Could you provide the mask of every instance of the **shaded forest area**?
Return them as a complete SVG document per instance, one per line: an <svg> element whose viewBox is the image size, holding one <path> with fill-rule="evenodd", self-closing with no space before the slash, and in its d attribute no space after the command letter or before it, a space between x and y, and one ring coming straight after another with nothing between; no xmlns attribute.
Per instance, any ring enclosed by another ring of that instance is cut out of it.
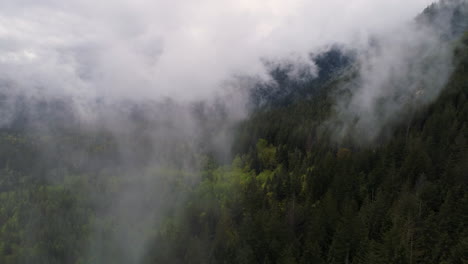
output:
<svg viewBox="0 0 468 264"><path fill-rule="evenodd" d="M143 131L145 120L136 118L132 144L135 149L131 166L124 162L127 157L119 154L117 140L109 131L85 131L77 124L67 124L66 107L60 105L39 105L39 109L51 109L60 113L47 114L47 134L22 124L27 122L20 116L13 125L0 131L0 263L10 264L23 263L51 264L60 263L316 263L390 264L437 263L468 264L468 34L454 46L455 69L442 93L436 101L401 119L398 124L373 144L361 144L346 138L338 143L331 137L333 128L327 122L333 114L334 97L340 84L349 80L350 76L321 81L322 89L314 89L313 96L288 96L277 105L257 108L248 119L236 124L232 162L220 162L208 151L195 147L198 151L189 150L192 146L179 138L170 139L159 164L173 163L164 167L151 165L154 161L147 158L152 150ZM132 188L149 195L137 204L131 202L128 213L130 223L140 223L129 236L115 237L115 231L126 227L106 208L112 208L114 199ZM160 215L156 218L138 214L156 209ZM186 152L196 153L183 162L176 159ZM199 171L188 171L186 163L195 164ZM139 235L148 238L143 245L137 244ZM335 54L339 62L349 62ZM142 247L135 251L125 248ZM131 206L141 206L133 211Z"/></svg>
<svg viewBox="0 0 468 264"><path fill-rule="evenodd" d="M195 191L182 217L170 222L159 234L149 255L149 263L464 263L468 260L468 195L467 191L468 177L468 54L465 46L456 48L457 67L444 91L437 101L402 121L389 139L372 146L361 146L351 143L335 144L328 136L327 129L321 126L331 110L329 93L290 106L257 113L241 125L236 147L239 154L229 167L209 167L205 170L203 180Z"/></svg>

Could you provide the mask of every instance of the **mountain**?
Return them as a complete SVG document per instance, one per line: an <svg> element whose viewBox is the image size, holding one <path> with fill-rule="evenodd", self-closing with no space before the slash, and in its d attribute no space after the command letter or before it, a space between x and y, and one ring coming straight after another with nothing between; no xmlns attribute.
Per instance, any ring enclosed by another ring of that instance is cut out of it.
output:
<svg viewBox="0 0 468 264"><path fill-rule="evenodd" d="M460 43L456 68L440 97L433 103L417 112L408 127L404 121L394 130L389 140L367 147L346 143L337 143L329 140L327 131L322 130L321 123L330 112L330 104L326 95L256 114L241 125L238 141L238 154L230 167L207 168L202 182L190 197L183 214L158 234L148 252L148 263L385 263L465 263L467 250L468 174L468 133L468 88L467 84L468 46Z"/></svg>
<svg viewBox="0 0 468 264"><path fill-rule="evenodd" d="M421 23L425 23L429 24L444 35L444 37L449 38L456 38L462 36L468 26L468 21L467 17L468 11L468 3L463 0L446 0L434 3L425 9L421 15L417 17L417 21Z"/></svg>
<svg viewBox="0 0 468 264"><path fill-rule="evenodd" d="M466 1L443 1L429 7L417 18L417 22L431 25L437 38L448 44L452 58L448 79L438 93L429 94L432 75L391 75L384 88L398 87L396 96L377 98L377 109L393 100L404 105L392 120L381 127L374 140L364 143L355 140L355 129L346 130L339 139L334 131L348 121L339 116L337 98L348 98L360 90L363 79L361 69L365 66L359 56L368 56L336 45L310 56L311 63L265 62L271 76L269 81L256 83L250 94L249 117L240 120L230 116L226 104L199 102L186 106L171 100L136 102L114 102L103 98L84 104L76 98L56 98L47 100L30 96L12 96L10 87L4 84L0 99L1 125L0 132L0 263L58 263L369 263L466 263L468 258L468 43ZM417 73L427 73L426 68L439 69L432 60L442 49L430 49L425 58L410 65L409 69L418 68ZM368 53L385 54L387 46L372 42ZM414 80L419 80L414 87L404 86ZM375 114L381 122L385 117L382 112ZM352 115L351 127L360 121ZM400 77L408 79L403 82L394 81Z"/></svg>
<svg viewBox="0 0 468 264"><path fill-rule="evenodd" d="M271 81L257 83L250 93L250 98L253 109L263 108L264 107L285 106L293 103L298 100L312 97L319 93L326 86L346 73L352 65L355 59L353 52L339 45L333 45L322 52L317 54L310 54L310 62L314 65L317 70L316 74L311 73L310 69L306 69L298 74L293 73L296 71L294 63L280 63L270 62L266 65L269 70Z"/></svg>

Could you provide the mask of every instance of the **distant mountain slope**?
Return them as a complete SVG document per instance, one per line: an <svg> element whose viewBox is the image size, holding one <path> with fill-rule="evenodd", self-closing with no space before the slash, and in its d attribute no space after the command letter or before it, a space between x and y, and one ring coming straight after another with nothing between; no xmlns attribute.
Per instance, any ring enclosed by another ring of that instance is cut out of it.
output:
<svg viewBox="0 0 468 264"><path fill-rule="evenodd" d="M315 66L317 71L314 75L309 72L302 72L299 76L296 74L291 74L295 69L294 60L289 64L284 64L272 62L266 66L269 70L272 81L264 83L260 82L251 90L251 102L253 107L256 108L280 106L284 106L295 102L299 100L310 98L320 92L322 88L335 79L340 77L353 63L354 59L354 54L343 47L336 45L328 48L327 50L317 54L310 54L310 60Z"/></svg>
<svg viewBox="0 0 468 264"><path fill-rule="evenodd" d="M445 0L433 4L426 8L421 15L417 17L417 21L421 23L427 23L431 25L444 35L444 37L451 39L452 38L458 38L465 32L468 27L468 2L465 0Z"/></svg>
<svg viewBox="0 0 468 264"><path fill-rule="evenodd" d="M272 81L264 83L262 82L258 83L251 92L251 101L253 108L284 106L295 102L299 100L307 99L319 93L321 89L327 86L333 81L342 78L348 78L359 62L356 57L356 51L340 45L334 45L319 54L310 54L310 62L314 64L317 70L316 74L312 74L308 72L304 72L299 76L290 74L295 70L294 61L288 63L272 62L266 65L269 70ZM468 2L465 0L447 0L435 3L425 9L420 15L416 17L416 23L420 26L429 27L445 41L450 42L461 37L468 28ZM378 40L372 39L371 46L379 45Z"/></svg>

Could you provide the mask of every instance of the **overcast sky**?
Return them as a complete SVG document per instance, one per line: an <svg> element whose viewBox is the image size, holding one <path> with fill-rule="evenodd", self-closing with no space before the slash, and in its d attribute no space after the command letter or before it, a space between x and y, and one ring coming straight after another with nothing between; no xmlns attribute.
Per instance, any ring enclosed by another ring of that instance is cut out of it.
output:
<svg viewBox="0 0 468 264"><path fill-rule="evenodd" d="M208 96L216 91L222 82L234 74L256 75L263 73L260 58L278 59L301 56L326 44L337 42L354 45L364 42L370 33L388 30L413 18L432 2L431 0L265 0L154 0L1 0L0 5L0 79L28 90L33 89L45 94L65 94L156 98L164 96L192 99Z"/></svg>

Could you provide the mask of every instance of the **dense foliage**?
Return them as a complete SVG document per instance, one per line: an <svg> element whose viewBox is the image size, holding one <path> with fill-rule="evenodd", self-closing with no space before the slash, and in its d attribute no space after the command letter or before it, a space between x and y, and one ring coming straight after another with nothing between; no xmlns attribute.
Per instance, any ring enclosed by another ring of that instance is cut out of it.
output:
<svg viewBox="0 0 468 264"><path fill-rule="evenodd" d="M167 225L159 234L149 255L150 263L466 263L468 259L468 195L467 191L468 177L468 63L466 50L457 48L458 66L444 92L436 102L403 121L388 140L372 146L363 147L355 144L335 144L327 138L321 123L330 111L327 95L286 107L257 113L242 125L237 146L239 154L230 167L208 168L200 185L193 194L183 216Z"/></svg>
<svg viewBox="0 0 468 264"><path fill-rule="evenodd" d="M39 106L52 111L42 123L49 121L47 133L41 128L21 125L27 122L22 119L0 131L0 264L26 263L48 264L61 263L367 263L371 264L386 263L468 263L468 35L455 48L455 70L438 100L404 117L377 142L365 145L347 138L338 142L332 138L330 123L326 122L334 114L333 99L340 84L352 77L352 71L334 79L326 73L317 90L318 80L302 83L299 96L287 96L279 103L256 108L250 117L237 125L233 148L234 158L228 162L219 162L207 146L194 146L180 138L170 138L163 150L166 156L156 161L148 158L154 150L149 144L152 127L146 127L147 121L136 116L128 145L134 148L130 157L119 152L119 141L110 131L89 131L74 123L67 123L66 111L59 105ZM329 67L345 71L350 59L332 51L326 55ZM142 198L126 197L124 206L115 205L116 198L140 192L146 195ZM190 152L198 154L181 161L176 158ZM118 217L121 208L126 208L124 219ZM216 123L205 130L216 129ZM314 91L303 96L307 89Z"/></svg>

